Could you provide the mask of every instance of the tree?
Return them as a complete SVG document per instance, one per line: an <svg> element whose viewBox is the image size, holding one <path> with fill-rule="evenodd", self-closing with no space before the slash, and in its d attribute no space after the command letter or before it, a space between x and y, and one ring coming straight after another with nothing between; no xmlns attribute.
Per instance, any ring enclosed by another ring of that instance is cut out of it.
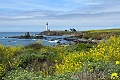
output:
<svg viewBox="0 0 120 80"><path fill-rule="evenodd" d="M76 29L72 28L72 30L70 27L70 31L75 32L76 32Z"/></svg>

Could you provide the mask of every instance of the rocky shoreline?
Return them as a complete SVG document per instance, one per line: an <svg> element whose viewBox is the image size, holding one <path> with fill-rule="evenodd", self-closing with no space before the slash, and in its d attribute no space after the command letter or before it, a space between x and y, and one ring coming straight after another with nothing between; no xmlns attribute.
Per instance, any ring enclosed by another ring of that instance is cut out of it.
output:
<svg viewBox="0 0 120 80"><path fill-rule="evenodd" d="M20 35L22 36L18 36L6 37L8 38L12 38L25 39L44 39L45 37L41 35L37 36L26 36Z"/></svg>
<svg viewBox="0 0 120 80"><path fill-rule="evenodd" d="M51 42L59 44L59 45L64 44L69 44L73 43L75 44L79 43L88 44L96 44L101 41L103 40L107 40L107 39L111 37L109 36L119 36L120 32L120 29L109 29L107 30L99 30L83 31L42 31L42 32L38 34L30 35L30 33L28 32L25 33L25 35L18 36L6 37L7 38L11 38L26 39L43 39L49 42ZM56 38L56 36L60 36L63 38ZM62 41L66 41L66 43L64 42L63 44ZM64 38L62 37L63 35L64 37Z"/></svg>
<svg viewBox="0 0 120 80"><path fill-rule="evenodd" d="M26 32L25 35L18 36L6 37L7 38L12 38L25 39L43 39L46 38L42 35L36 34L33 36L34 35L31 36L29 32Z"/></svg>
<svg viewBox="0 0 120 80"><path fill-rule="evenodd" d="M69 43L61 43L62 40L66 40L64 41L71 42L69 44L74 43L75 44L79 43L90 44L95 44L99 42L100 40L90 38L86 39L82 37L84 36L80 34L81 35L74 35L72 32L66 33L57 32L59 33L55 32L51 31L53 32L48 31L50 32L46 31L48 32L45 31L43 32L39 33L41 34L36 34L33 36L34 35L31 36L29 32L26 32L25 35L17 36L8 37L8 38L12 38L25 39L44 39L49 41L50 42L54 42L59 44L59 45L63 44L67 44ZM51 39L50 41L46 36L63 36L66 35L66 37L62 38L56 38L56 37Z"/></svg>

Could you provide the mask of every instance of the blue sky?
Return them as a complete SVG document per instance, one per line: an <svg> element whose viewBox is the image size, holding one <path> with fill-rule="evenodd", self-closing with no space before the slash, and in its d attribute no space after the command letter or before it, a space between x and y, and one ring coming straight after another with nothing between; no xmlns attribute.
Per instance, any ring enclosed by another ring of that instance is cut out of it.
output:
<svg viewBox="0 0 120 80"><path fill-rule="evenodd" d="M77 30L82 30L99 29L116 28L120 28L120 0L0 0L0 32L20 32L18 31L27 32L25 31L37 32L45 30L45 25L47 21L49 24L49 29L54 30L63 30L67 29L74 28Z"/></svg>

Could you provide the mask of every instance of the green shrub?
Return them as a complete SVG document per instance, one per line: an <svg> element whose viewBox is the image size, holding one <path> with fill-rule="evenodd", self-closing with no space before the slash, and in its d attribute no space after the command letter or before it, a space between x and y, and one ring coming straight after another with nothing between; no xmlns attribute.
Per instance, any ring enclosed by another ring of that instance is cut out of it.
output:
<svg viewBox="0 0 120 80"><path fill-rule="evenodd" d="M77 78L73 77L72 76L70 73L65 73L67 74L58 74L50 77L50 80L79 80Z"/></svg>
<svg viewBox="0 0 120 80"><path fill-rule="evenodd" d="M38 75L33 72L29 72L26 70L19 69L15 70L12 70L8 72L5 76L5 77L2 78L5 80L42 80L43 75L38 74Z"/></svg>
<svg viewBox="0 0 120 80"><path fill-rule="evenodd" d="M38 42L34 43L32 43L24 47L24 48L37 49L41 49L43 47L42 43Z"/></svg>
<svg viewBox="0 0 120 80"><path fill-rule="evenodd" d="M32 69L36 69L36 70L40 69L41 65L41 61L42 63L45 59L44 55L40 53L31 53L35 51L31 50L28 49L27 51L27 49L25 50L24 51L24 52L18 56L16 57L15 62L17 62L17 66L20 67L25 68L29 68L31 70ZM35 67L36 65L38 68L38 69Z"/></svg>
<svg viewBox="0 0 120 80"><path fill-rule="evenodd" d="M2 64L0 64L0 80L1 78L4 74L4 69Z"/></svg>
<svg viewBox="0 0 120 80"><path fill-rule="evenodd" d="M110 39L105 42L104 41L99 43L97 46L95 46L88 51L77 52L73 51L72 53L67 55L68 56L65 56L61 64L56 64L56 72L54 73L59 74L66 73L68 72L73 73L77 71L81 71L78 73L81 75L79 75L82 79L81 73L85 77L87 74L90 75L92 75L92 73L88 74L90 70L87 70L88 68L95 73L94 76L97 76L97 72L100 74L105 75L102 78L100 77L96 77L98 78L96 79L101 78L101 79L98 80L100 80L106 75L108 76L104 79L102 80L107 80L107 79L109 80L110 78L110 74L114 73L115 72L119 74L120 74L120 71L118 67L120 67L118 64L116 67L116 64L111 64L116 61L120 61L120 53L119 55L120 47L120 36L119 38L115 37L111 37ZM88 61L90 65L89 67L88 65ZM86 80L90 80L88 79L90 78L86 79ZM93 80L92 78L91 80ZM108 73L105 73L106 72Z"/></svg>
<svg viewBox="0 0 120 80"><path fill-rule="evenodd" d="M12 69L14 65L13 64L13 60L16 55L18 55L19 52L22 48L22 46L16 46L18 47L14 46L15 47L9 46L4 46L0 45L0 70L1 68L0 72L1 76L0 74L0 78L6 74L7 72L8 71Z"/></svg>
<svg viewBox="0 0 120 80"><path fill-rule="evenodd" d="M72 52L77 51L79 52L84 51L88 51L91 47L92 49L92 45L90 44L84 44L80 43L75 45L74 44L66 47L66 49L68 52Z"/></svg>

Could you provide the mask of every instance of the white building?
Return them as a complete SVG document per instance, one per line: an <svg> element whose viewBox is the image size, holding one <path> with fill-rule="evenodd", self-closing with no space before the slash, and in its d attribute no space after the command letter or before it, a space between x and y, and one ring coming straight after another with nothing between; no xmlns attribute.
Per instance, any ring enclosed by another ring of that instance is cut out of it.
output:
<svg viewBox="0 0 120 80"><path fill-rule="evenodd" d="M46 24L46 31L48 31L48 21Z"/></svg>

